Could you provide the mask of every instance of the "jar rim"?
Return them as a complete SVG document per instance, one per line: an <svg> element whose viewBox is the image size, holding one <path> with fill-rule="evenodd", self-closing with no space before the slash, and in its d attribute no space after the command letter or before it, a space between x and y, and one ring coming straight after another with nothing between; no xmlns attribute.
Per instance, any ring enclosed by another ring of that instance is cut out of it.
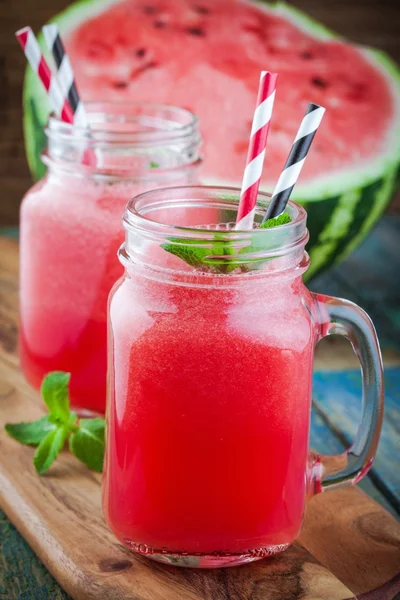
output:
<svg viewBox="0 0 400 600"><path fill-rule="evenodd" d="M63 121L53 113L50 116L45 132L49 139L55 138L59 141L67 141L75 143L96 146L100 144L115 145L121 146L125 145L140 147L156 144L160 145L169 144L173 141L183 141L198 134L199 119L195 114L184 108L166 104L142 102L86 102L85 107L90 128L84 126L67 123ZM135 124L139 126L135 128Z"/></svg>
<svg viewBox="0 0 400 600"><path fill-rule="evenodd" d="M231 282L240 271L239 279L250 276L257 271L259 275L271 274L291 270L299 265L304 255L304 248L309 238L306 226L307 213L304 208L291 200L286 208L292 222L277 227L236 230L235 225L241 190L233 187L199 186L182 186L178 187L160 188L138 195L128 203L123 218L123 224L126 231L126 238L119 255L123 264L142 264L153 271L183 273L185 277L205 275L228 277ZM261 222L271 197L269 193L259 192L255 218L257 225ZM190 267L191 275L186 272ZM173 256L173 265L169 255ZM159 248L163 250L160 255Z"/></svg>
<svg viewBox="0 0 400 600"><path fill-rule="evenodd" d="M229 208L236 210L239 203L241 190L235 187L194 185L196 186L181 186L162 188L145 192L134 197L128 203L123 218L124 229L147 229L153 233L163 235L177 234L188 239L201 237L208 240L215 234L215 230L204 227L199 224L195 226L187 226L179 224L174 225L160 222L149 217L145 214L153 210L176 208L178 204L187 206L188 201L199 206L206 203L215 208ZM293 201L289 201L287 207L292 222L279 226L279 232L292 233L299 229L305 230L307 214L305 209L299 204ZM231 236L238 242L243 235L247 240L249 235L277 235L277 228L255 229L249 230L224 230L224 235ZM255 216L261 219L270 201L272 195L267 192L258 192Z"/></svg>

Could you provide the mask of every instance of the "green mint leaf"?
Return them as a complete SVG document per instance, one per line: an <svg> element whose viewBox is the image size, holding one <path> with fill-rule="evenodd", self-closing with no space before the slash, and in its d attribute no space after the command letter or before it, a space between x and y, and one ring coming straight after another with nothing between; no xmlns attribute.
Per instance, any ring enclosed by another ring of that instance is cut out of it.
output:
<svg viewBox="0 0 400 600"><path fill-rule="evenodd" d="M170 238L169 243L160 245L163 249L181 259L191 266L196 268L204 264L205 257L210 254L210 250L207 248L190 246L190 241L188 245L188 240L177 238Z"/></svg>
<svg viewBox="0 0 400 600"><path fill-rule="evenodd" d="M246 253L251 254L259 252L262 252L267 249L266 244L267 240L263 239L265 236L253 236L250 246L247 247L240 251L240 253ZM259 226L259 230L274 228L281 225L284 225L291 222L291 219L288 213L283 213L275 218L268 219L267 221ZM262 261L255 267L257 268L262 267L266 262ZM269 262L273 257L267 259Z"/></svg>
<svg viewBox="0 0 400 600"><path fill-rule="evenodd" d="M94 418L92 419L81 419L79 430L72 434L69 441L69 447L72 453L82 462L91 469L100 473L103 469L104 449L105 420L101 418Z"/></svg>
<svg viewBox="0 0 400 600"><path fill-rule="evenodd" d="M62 449L68 437L70 432L68 428L63 426L59 426L46 435L46 436L40 443L36 450L33 461L37 472L41 475L48 470Z"/></svg>
<svg viewBox="0 0 400 600"><path fill-rule="evenodd" d="M260 225L259 229L269 228L278 226L290 223L292 221L289 215L289 214L284 212L276 217L269 219Z"/></svg>
<svg viewBox="0 0 400 600"><path fill-rule="evenodd" d="M230 273L240 265L237 262L232 260L232 257L236 256L237 252L232 243L227 237L225 233L219 232L215 232L211 252L208 250L208 255L203 259L204 264L210 265L215 273Z"/></svg>
<svg viewBox="0 0 400 600"><path fill-rule="evenodd" d="M255 261L251 267L242 260L235 260L234 257L243 254L249 254L263 251L265 240L257 240L255 235L249 245L239 250L235 248L233 243L225 232L218 231L214 233L214 239L211 243L211 248L203 246L196 240L189 240L181 238L170 238L168 243L160 246L165 250L183 260L191 266L196 268L205 267L212 272L222 274L232 273L234 270L239 268L243 273L253 268L258 268L262 266L263 262L259 261ZM277 217L268 220L260 226L260 229L275 227L292 222L288 213L283 213Z"/></svg>
<svg viewBox="0 0 400 600"><path fill-rule="evenodd" d="M33 422L24 422L13 424L6 424L5 428L8 434L22 444L32 445L36 446L46 437L48 433L55 429L56 425L49 420L49 416L45 416Z"/></svg>
<svg viewBox="0 0 400 600"><path fill-rule="evenodd" d="M50 413L51 419L57 423L67 423L70 415L69 398L69 393L68 388L71 375L68 373L58 371L48 373L43 380L41 388L41 393L44 401Z"/></svg>
<svg viewBox="0 0 400 600"><path fill-rule="evenodd" d="M160 166L157 162L151 161L150 164L150 168L155 169L155 168L159 168Z"/></svg>

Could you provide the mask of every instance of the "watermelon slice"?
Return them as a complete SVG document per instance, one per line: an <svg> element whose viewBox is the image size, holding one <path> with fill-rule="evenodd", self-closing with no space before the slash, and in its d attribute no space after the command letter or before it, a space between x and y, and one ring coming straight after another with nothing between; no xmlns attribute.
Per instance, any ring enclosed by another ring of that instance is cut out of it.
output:
<svg viewBox="0 0 400 600"><path fill-rule="evenodd" d="M355 46L341 39L297 10L282 3L272 5L239 0L88 0L72 6L53 20L58 23L74 66L79 89L84 100L155 101L187 107L201 117L205 160L201 175L204 182L239 185L243 171L260 70L266 69L280 73L262 189L272 189L284 162L307 103L313 101L327 107L326 115L293 196L307 208L309 215L311 276L340 260L356 247L377 220L389 202L396 187L400 155L400 76L396 66L381 52ZM45 143L43 128L49 114L46 99L33 73L28 69L24 88L25 133L28 161L36 179L44 172L40 156Z"/></svg>

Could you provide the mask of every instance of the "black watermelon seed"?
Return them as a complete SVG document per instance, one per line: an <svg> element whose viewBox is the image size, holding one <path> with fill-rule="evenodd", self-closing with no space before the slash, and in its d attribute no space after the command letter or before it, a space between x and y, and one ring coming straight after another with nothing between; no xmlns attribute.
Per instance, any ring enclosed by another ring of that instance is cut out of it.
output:
<svg viewBox="0 0 400 600"><path fill-rule="evenodd" d="M328 82L322 78L314 77L312 80L312 84L317 87L324 88L325 88L328 86Z"/></svg>
<svg viewBox="0 0 400 600"><path fill-rule="evenodd" d="M208 8L204 6L199 5L195 5L191 8L193 8L193 10L199 14L204 14L202 15L209 14L209 12L210 12Z"/></svg>
<svg viewBox="0 0 400 600"><path fill-rule="evenodd" d="M142 58L140 57L144 57L146 53L146 49L144 48L140 48L136 50L136 56Z"/></svg>
<svg viewBox="0 0 400 600"><path fill-rule="evenodd" d="M118 89L123 89L127 87L128 85L128 83L124 81L117 81L113 82L113 87L117 88Z"/></svg>
<svg viewBox="0 0 400 600"><path fill-rule="evenodd" d="M191 35L197 36L200 37L204 37L205 35L205 30L199 27L192 27L185 30Z"/></svg>
<svg viewBox="0 0 400 600"><path fill-rule="evenodd" d="M162 21L154 21L153 24L154 27L157 28L164 28L166 27L166 23Z"/></svg>
<svg viewBox="0 0 400 600"><path fill-rule="evenodd" d="M306 59L304 60L309 60L313 58L313 56L311 52L305 51L300 53L301 58Z"/></svg>
<svg viewBox="0 0 400 600"><path fill-rule="evenodd" d="M158 8L154 6L148 5L143 7L143 12L147 14L155 14L158 12Z"/></svg>

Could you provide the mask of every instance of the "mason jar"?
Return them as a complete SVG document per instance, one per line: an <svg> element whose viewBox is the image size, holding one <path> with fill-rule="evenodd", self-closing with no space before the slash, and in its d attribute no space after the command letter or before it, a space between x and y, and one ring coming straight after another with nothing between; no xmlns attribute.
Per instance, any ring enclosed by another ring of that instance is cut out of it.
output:
<svg viewBox="0 0 400 600"><path fill-rule="evenodd" d="M123 237L121 218L127 201L140 192L166 185L184 185L196 182L197 169L201 162L198 120L193 114L181 108L154 104L87 104L90 129L76 128L51 116L46 132L49 146L43 158L48 172L24 197L21 208L20 291L20 354L22 370L29 383L38 389L45 374L55 370L71 372L70 395L73 407L96 413L104 413L106 392L106 311L108 292L124 270L115 258Z"/></svg>
<svg viewBox="0 0 400 600"><path fill-rule="evenodd" d="M137 196L128 206L124 214L125 241L118 254L125 271L111 292L109 308L109 387L103 503L107 522L121 543L141 554L171 564L202 567L237 565L284 551L299 535L307 499L319 492L360 481L372 465L381 427L383 401L382 366L377 338L371 321L363 310L347 300L312 294L301 279L310 263L304 248L308 238L305 209L291 201L287 207L292 222L278 227L245 231L234 230L240 190L205 187L180 187L153 191ZM317 456L309 448L312 375L315 344L325 335L340 334L349 339L360 359L363 376L363 413L356 438L349 450L338 457ZM255 223L260 222L270 197L260 193Z"/></svg>

